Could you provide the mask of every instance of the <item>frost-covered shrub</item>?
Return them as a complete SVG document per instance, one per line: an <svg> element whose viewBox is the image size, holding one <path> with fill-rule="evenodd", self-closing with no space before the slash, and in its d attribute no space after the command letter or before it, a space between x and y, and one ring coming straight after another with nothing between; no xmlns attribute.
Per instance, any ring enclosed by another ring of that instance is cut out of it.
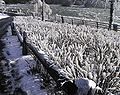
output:
<svg viewBox="0 0 120 95"><path fill-rule="evenodd" d="M103 91L103 95L108 95L111 93L115 94L119 92L120 90L120 34L119 32L104 30L106 29L97 29L89 27L84 26L80 26L65 24L60 24L48 22L43 22L36 20L38 19L33 19L30 17L16 17L15 19L15 23L19 25L22 29L22 30L27 32L28 38L28 42L29 42L33 45L39 50L43 50L46 54L48 54L50 59L55 62L55 64L62 68L62 70L66 75L69 79L74 79L82 77L83 78L88 78L94 81L97 85L97 86L101 87Z"/></svg>
<svg viewBox="0 0 120 95"><path fill-rule="evenodd" d="M5 2L2 0L0 0L0 5L5 5Z"/></svg>
<svg viewBox="0 0 120 95"><path fill-rule="evenodd" d="M43 2L40 0L35 0L33 1L34 5L35 11L39 13L42 13L42 8L44 12L45 17L47 15L51 15L52 13L52 11L49 5L44 2Z"/></svg>

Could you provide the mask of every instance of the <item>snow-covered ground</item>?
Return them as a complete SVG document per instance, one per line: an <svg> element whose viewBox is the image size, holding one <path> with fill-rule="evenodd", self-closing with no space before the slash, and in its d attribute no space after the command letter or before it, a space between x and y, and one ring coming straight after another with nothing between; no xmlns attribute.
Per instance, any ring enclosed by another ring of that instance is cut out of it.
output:
<svg viewBox="0 0 120 95"><path fill-rule="evenodd" d="M12 87L10 89L8 88L10 92L11 95L11 93L13 94L17 92L15 92L16 88L19 88L26 93L28 94L26 95L47 95L47 93L45 89L43 89L42 80L37 74L32 74L31 69L32 69L36 66L36 62L35 61L32 57L33 56L29 55L23 56L22 53L22 48L20 43L16 35L13 36L11 32L12 31L11 26L8 26L7 31L7 32L3 37L1 40L2 40L5 45L5 48L2 50L4 55L9 62L7 66L5 65L4 64L5 68L9 66L10 67L8 71L8 69L4 70L4 73L9 76L11 77L10 80L12 82L11 85Z"/></svg>

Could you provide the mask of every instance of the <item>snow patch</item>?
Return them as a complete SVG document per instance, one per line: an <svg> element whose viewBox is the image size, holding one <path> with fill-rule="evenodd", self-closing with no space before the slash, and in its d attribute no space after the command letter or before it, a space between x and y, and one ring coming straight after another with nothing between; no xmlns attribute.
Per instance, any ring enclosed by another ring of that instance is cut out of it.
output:
<svg viewBox="0 0 120 95"><path fill-rule="evenodd" d="M9 17L7 14L0 13L0 19L6 18Z"/></svg>
<svg viewBox="0 0 120 95"><path fill-rule="evenodd" d="M15 36L6 36L8 37L3 37L5 38L1 40L5 43L5 47L7 47L3 49L3 53L6 57L8 59L14 59L19 58L22 54L22 49L20 45L20 42L18 42L18 38Z"/></svg>
<svg viewBox="0 0 120 95"><path fill-rule="evenodd" d="M41 81L40 78L37 77L37 76L29 74L30 73L30 69L31 69L36 66L36 63L33 58L29 55L30 56L23 56L16 61L17 62L16 65L16 69L19 75L17 76L20 77L19 83L19 87L22 88L23 92L24 91L29 95L47 95L47 92L45 90L41 89L40 89L42 84L39 82Z"/></svg>
<svg viewBox="0 0 120 95"><path fill-rule="evenodd" d="M93 94L91 95L94 95L95 90L96 86L96 83L93 81L86 78L79 78L81 79L77 79L76 78L75 83L78 88L77 94L75 95L88 95L88 93L90 89L91 88L92 88L92 92Z"/></svg>

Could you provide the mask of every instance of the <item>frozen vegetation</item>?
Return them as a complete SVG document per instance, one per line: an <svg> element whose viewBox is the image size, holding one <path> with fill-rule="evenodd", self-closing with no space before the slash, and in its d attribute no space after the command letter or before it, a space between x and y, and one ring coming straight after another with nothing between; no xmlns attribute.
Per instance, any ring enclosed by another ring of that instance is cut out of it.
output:
<svg viewBox="0 0 120 95"><path fill-rule="evenodd" d="M88 95L88 93L91 95L119 95L120 93L120 36L120 32L110 31L100 28L101 29L92 28L88 26L81 25L81 26L64 23L64 24L49 22L43 22L37 19L34 14L34 19L32 16L22 17L15 17L14 23L16 24L16 28L21 32L25 31L27 34L27 42L34 46L39 51L45 52L48 56L51 61L60 68L58 71L63 74L78 87L76 95ZM49 91L44 90L42 86L43 76L46 78L49 77L48 80L50 84L46 85L55 85L53 81L51 81L50 76L43 75L42 78L37 74L33 74L36 68L43 69L43 73L47 72L42 67L38 68L35 61L31 55L25 56L22 55L22 48L17 36L13 36L11 32L12 30L10 25L7 29L7 33L2 39L6 47L2 50L4 55L8 62L1 61L4 70L3 71L6 77L10 78L4 82L11 85L7 85L7 93L16 95L20 93L28 94L33 95L47 95L51 88L55 90L52 86L48 87ZM77 13L79 14L74 14L85 18L89 18L94 19L98 21L104 20L108 20L109 16L105 12L110 12L107 10L99 10L93 9L90 13L87 11L92 9L85 9L80 12L84 14ZM52 11L48 5L44 3L44 8L42 2L39 0L34 4L34 10L37 14L37 12L43 12L42 8L45 10L43 15L47 15L49 20L49 15L51 15ZM75 8L68 11L72 11L72 15L79 10ZM9 17L6 15L0 14L1 18ZM62 84L69 88L66 84L70 82L68 81ZM103 19L101 16L101 11L105 15ZM95 0L90 0L93 4ZM51 92L51 95L56 93ZM65 14L60 10L59 12ZM97 10L98 14L95 14ZM58 94L63 95L62 93ZM119 20L119 16L117 19ZM32 10L27 9L30 11ZM55 14L57 13L52 13ZM69 94L72 95L74 94Z"/></svg>
<svg viewBox="0 0 120 95"><path fill-rule="evenodd" d="M24 30L27 34L27 41L37 48L38 50L42 50L48 55L51 60L55 62L55 64L59 66L69 79L73 79L86 78L93 80L96 84L98 86L102 89L102 95L119 95L120 93L120 32L110 31L101 28L101 29L92 28L88 26L82 26L84 25L79 26L67 24L61 24L49 22L44 22L37 20L39 19L34 19L31 17L15 17L15 21L14 22L20 27L16 27L19 29L21 27L23 32Z"/></svg>

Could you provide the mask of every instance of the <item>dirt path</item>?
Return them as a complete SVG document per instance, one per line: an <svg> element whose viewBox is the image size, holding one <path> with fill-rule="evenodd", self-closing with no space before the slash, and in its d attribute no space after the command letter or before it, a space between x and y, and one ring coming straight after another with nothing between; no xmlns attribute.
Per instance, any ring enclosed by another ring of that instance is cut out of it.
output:
<svg viewBox="0 0 120 95"><path fill-rule="evenodd" d="M0 51L0 62L1 60L0 69L1 67L0 72L1 75L0 80L0 87L2 95L6 94L4 95L47 95L47 93L43 86L41 77L37 74L33 74L32 71L36 65L36 63L32 56L30 55L23 56L22 53L22 48L20 43L16 35L12 35L12 31L11 26L8 26L7 31L7 33L1 38Z"/></svg>

